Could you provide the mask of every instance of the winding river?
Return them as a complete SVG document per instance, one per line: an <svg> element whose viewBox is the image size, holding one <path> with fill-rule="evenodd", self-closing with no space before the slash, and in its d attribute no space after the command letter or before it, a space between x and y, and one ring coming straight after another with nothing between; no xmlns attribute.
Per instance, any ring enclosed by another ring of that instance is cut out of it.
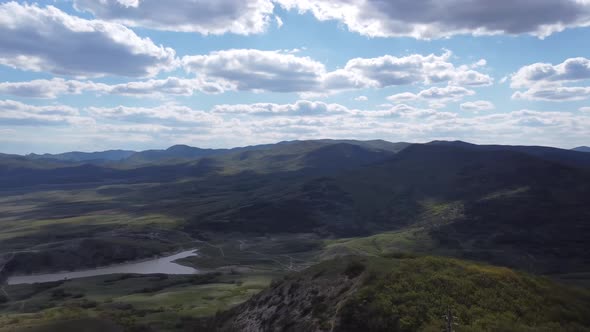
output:
<svg viewBox="0 0 590 332"><path fill-rule="evenodd" d="M196 269L178 264L173 261L180 259L197 255L196 250L190 250L174 254L174 255L147 260L114 265L101 268L73 271L55 273L15 276L8 277L7 282L8 285L40 283L55 281L66 279L72 279L102 275L126 273L141 274L153 274L158 273L176 275L199 273Z"/></svg>

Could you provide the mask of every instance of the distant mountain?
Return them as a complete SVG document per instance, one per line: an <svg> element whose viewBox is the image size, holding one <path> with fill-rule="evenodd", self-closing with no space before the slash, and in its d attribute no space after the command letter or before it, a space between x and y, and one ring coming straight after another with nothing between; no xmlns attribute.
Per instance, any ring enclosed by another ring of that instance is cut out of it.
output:
<svg viewBox="0 0 590 332"><path fill-rule="evenodd" d="M442 145L459 147L481 151L511 151L523 153L549 161L556 162L575 167L590 168L590 155L580 154L575 151L550 147L536 146L521 146L499 145L479 145L458 141L434 141L427 144L432 145Z"/></svg>
<svg viewBox="0 0 590 332"><path fill-rule="evenodd" d="M388 158L408 144L406 143L395 144L372 141L368 142L320 140L316 141L292 141L269 145L252 146L229 149L203 149L182 145L176 145L164 150L149 150L130 154L128 158L110 163L105 160L101 162L95 159L77 163L70 160L62 161L50 158L12 156L4 160L0 159L0 167L10 162L10 170L0 174L0 184L7 186L30 186L48 184L105 183L136 183L140 181L164 182L191 176L202 176L215 172L226 174L246 172L268 173L293 171L308 169L318 172L340 171L357 167ZM386 151L372 146L388 147ZM76 153L62 155L62 159L75 154ZM96 152L96 156L107 153ZM90 157L86 154L82 157Z"/></svg>
<svg viewBox="0 0 590 332"><path fill-rule="evenodd" d="M51 159L35 160L24 156L7 154L0 154L0 171L6 170L17 169L47 169L52 168L67 167L71 165L67 162Z"/></svg>
<svg viewBox="0 0 590 332"><path fill-rule="evenodd" d="M266 144L224 149L206 149L184 145L175 145L166 149L156 150L147 150L138 152L126 150L112 150L97 152L69 152L58 154L31 154L24 156L19 156L21 161L25 159L39 161L41 165L45 160L47 165L58 162L58 166L63 163L67 166L76 166L84 163L116 168L132 168L146 166L150 164L179 164L193 161L200 158L225 155L239 155L241 160L263 156L269 156L277 154L300 153L317 147L343 143L358 146L369 149L374 149L392 152L400 152L411 143L393 143L381 140L366 141L344 140L327 140L303 141L286 141L275 144ZM29 164L31 168L40 168Z"/></svg>
<svg viewBox="0 0 590 332"><path fill-rule="evenodd" d="M227 149L204 149L182 145L176 145L164 150L148 150L135 153L127 157L124 162L128 164L144 164L149 163L170 162L174 161L179 162L185 162L199 158L222 154L227 152Z"/></svg>
<svg viewBox="0 0 590 332"><path fill-rule="evenodd" d="M590 147L586 146L582 146L572 149L573 151L584 152L590 152Z"/></svg>
<svg viewBox="0 0 590 332"><path fill-rule="evenodd" d="M400 258L368 257L347 257L323 262L299 273L294 273L275 282L269 287L245 302L228 311L200 321L194 330L228 332L251 331L445 331L448 323L444 315L454 315L460 330L475 331L538 331L567 330L584 330L583 326L590 324L590 297L588 293L551 282L547 279L535 277L507 269L444 258L404 256L399 254ZM556 311L555 306L562 308Z"/></svg>
<svg viewBox="0 0 590 332"><path fill-rule="evenodd" d="M119 150L107 150L109 151L95 152L70 152L59 154L45 154L41 155L35 154L30 154L25 157L32 159L51 159L64 161L79 162L97 161L101 160L108 161L119 161L125 159L129 157L135 153L135 151Z"/></svg>

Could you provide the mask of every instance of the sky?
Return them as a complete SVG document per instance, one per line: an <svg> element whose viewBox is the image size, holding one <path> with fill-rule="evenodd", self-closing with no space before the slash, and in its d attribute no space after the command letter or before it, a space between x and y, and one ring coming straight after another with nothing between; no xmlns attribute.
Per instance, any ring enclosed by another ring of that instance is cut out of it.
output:
<svg viewBox="0 0 590 332"><path fill-rule="evenodd" d="M425 142L433 140L462 140L474 143L541 145L571 148L590 143L590 0L322 0L47 0L43 1L0 1L0 152L16 154L163 148L176 144L216 148L320 138Z"/></svg>

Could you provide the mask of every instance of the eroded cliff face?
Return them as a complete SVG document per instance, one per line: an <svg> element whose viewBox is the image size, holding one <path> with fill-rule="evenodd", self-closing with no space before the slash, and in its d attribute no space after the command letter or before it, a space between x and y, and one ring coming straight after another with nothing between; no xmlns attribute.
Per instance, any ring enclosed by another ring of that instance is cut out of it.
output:
<svg viewBox="0 0 590 332"><path fill-rule="evenodd" d="M328 331L336 329L339 325L340 311L349 297L354 294L363 282L365 267L360 261L351 261L340 259L311 268L303 272L293 274L275 282L267 289L253 297L245 303L236 307L228 312L217 315L214 320L208 322L208 328L213 331Z"/></svg>

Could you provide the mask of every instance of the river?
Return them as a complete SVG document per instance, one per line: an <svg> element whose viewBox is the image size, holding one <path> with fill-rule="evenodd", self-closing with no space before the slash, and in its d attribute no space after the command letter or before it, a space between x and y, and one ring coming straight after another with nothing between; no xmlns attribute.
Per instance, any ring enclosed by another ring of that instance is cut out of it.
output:
<svg viewBox="0 0 590 332"><path fill-rule="evenodd" d="M7 285L28 284L56 281L66 279L72 279L102 275L126 273L143 274L152 274L159 273L175 275L194 274L198 272L196 269L178 264L173 262L179 259L197 255L196 250L185 251L169 256L148 260L114 265L101 268L73 271L43 274L16 276L10 276L7 280Z"/></svg>

